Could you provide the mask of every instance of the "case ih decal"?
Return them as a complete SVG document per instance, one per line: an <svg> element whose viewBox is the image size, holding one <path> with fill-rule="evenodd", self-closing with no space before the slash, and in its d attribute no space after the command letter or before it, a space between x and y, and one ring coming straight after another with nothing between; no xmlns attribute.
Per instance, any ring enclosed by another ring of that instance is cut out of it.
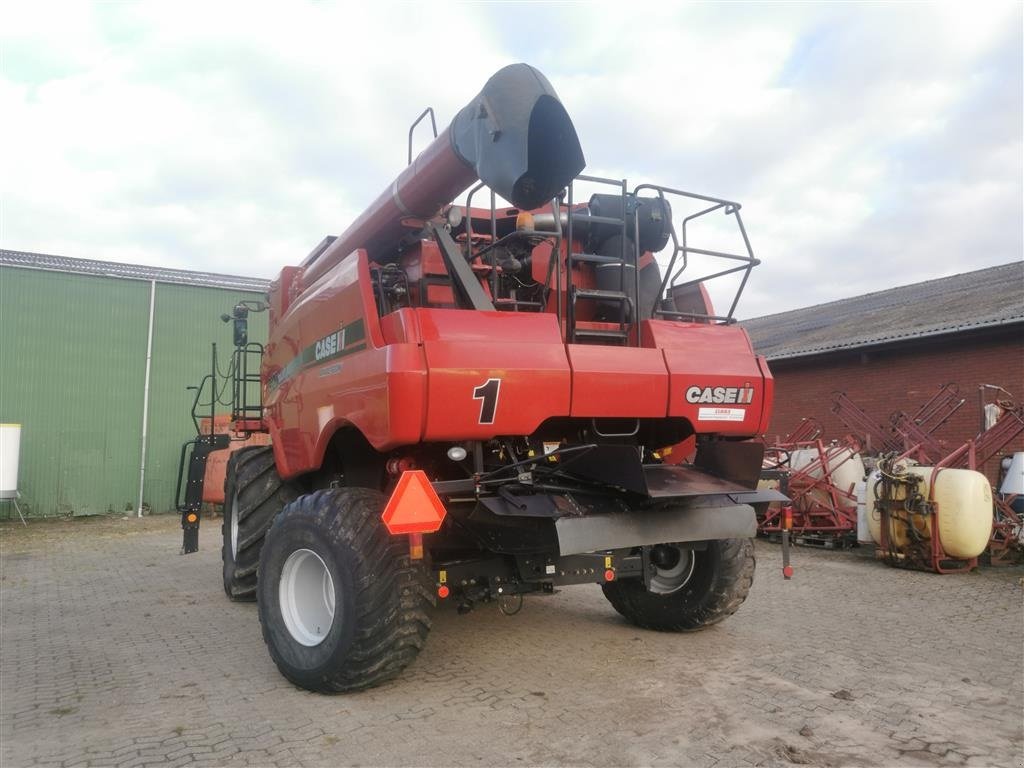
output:
<svg viewBox="0 0 1024 768"><path fill-rule="evenodd" d="M701 407L698 413L698 421L711 421L742 422L746 417L746 410L741 408L711 408Z"/></svg>
<svg viewBox="0 0 1024 768"><path fill-rule="evenodd" d="M306 348L277 373L269 378L268 387L270 391L274 391L282 384L306 368L362 350L366 347L364 322L361 318L320 339Z"/></svg>
<svg viewBox="0 0 1024 768"><path fill-rule="evenodd" d="M691 386L686 391L685 397L688 402L698 404L749 404L753 402L755 390L749 383L742 387L707 387Z"/></svg>

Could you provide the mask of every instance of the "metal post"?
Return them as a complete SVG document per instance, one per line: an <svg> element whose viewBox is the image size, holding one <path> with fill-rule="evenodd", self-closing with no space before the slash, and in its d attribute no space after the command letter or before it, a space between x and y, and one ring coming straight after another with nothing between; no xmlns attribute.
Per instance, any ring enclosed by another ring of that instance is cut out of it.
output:
<svg viewBox="0 0 1024 768"><path fill-rule="evenodd" d="M575 322L573 310L572 291L573 282L572 269L572 255L574 246L573 235L573 198L574 182L570 181L567 192L567 215L566 258L563 263L560 253L556 255L557 260L556 281L556 313L560 319L562 315L562 265L565 264L566 276L566 318L564 338L565 343L572 343L574 339Z"/></svg>
<svg viewBox="0 0 1024 768"><path fill-rule="evenodd" d="M550 265L553 264L555 268L556 288L556 316L559 329L559 338L567 340L563 335L563 322L561 312L561 250L563 239L563 233L561 221L561 203L559 197L554 197L551 203L556 229L556 238L550 255L548 284L550 281Z"/></svg>
<svg viewBox="0 0 1024 768"><path fill-rule="evenodd" d="M150 280L150 295L148 321L146 359L144 385L140 459L140 473L137 512L137 516L141 518L143 514L142 510L146 465L148 414L152 352L156 280Z"/></svg>
<svg viewBox="0 0 1024 768"><path fill-rule="evenodd" d="M781 539L781 543L783 563L783 576L785 580L791 580L793 573L793 569L790 562L791 552L791 542L790 540L793 523L793 509L791 505L787 505L782 511Z"/></svg>

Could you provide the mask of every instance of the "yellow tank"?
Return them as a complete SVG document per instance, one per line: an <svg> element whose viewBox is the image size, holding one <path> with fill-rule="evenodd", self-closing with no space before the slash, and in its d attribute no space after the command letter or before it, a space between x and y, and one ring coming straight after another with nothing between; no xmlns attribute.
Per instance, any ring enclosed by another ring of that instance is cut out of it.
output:
<svg viewBox="0 0 1024 768"><path fill-rule="evenodd" d="M941 469L931 489L932 467L908 466L904 471L924 479L917 489L923 496L937 503L940 541L946 554L954 558L967 559L979 556L986 547L991 535L993 519L991 488L986 477L979 472L962 469ZM892 545L899 549L904 548L909 539L907 524L897 520L890 535ZM867 484L867 498L873 505L881 491L881 474L876 469L869 477ZM881 542L881 516L878 510L868 509L868 522L871 536L876 543ZM923 536L930 537L930 516L916 515L912 518L915 527ZM905 500L905 486L897 486L897 500Z"/></svg>

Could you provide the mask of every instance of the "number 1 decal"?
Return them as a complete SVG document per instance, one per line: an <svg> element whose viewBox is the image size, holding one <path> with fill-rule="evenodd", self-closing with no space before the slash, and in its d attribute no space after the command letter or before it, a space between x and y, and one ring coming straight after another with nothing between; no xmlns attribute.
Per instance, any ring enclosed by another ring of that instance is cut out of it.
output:
<svg viewBox="0 0 1024 768"><path fill-rule="evenodd" d="M493 424L494 422L500 387L501 379L495 378L490 378L485 383L473 389L473 400L482 400L478 424Z"/></svg>

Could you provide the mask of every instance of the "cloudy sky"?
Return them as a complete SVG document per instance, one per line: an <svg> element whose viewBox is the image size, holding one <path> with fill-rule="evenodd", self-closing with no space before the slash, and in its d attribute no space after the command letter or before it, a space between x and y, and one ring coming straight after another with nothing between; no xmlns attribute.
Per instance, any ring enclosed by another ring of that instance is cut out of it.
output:
<svg viewBox="0 0 1024 768"><path fill-rule="evenodd" d="M547 74L573 118L592 173L660 183L740 201L760 267L754 271L738 315L750 317L1022 259L1022 5L1018 3L798 4L421 4L171 3L52 4L37 2L4 2L0 13L0 247L70 256L272 277L283 264L299 262L324 234L338 233L404 166L408 123L429 104L445 124L497 68L524 60ZM723 245L721 222L710 223L706 243Z"/></svg>

